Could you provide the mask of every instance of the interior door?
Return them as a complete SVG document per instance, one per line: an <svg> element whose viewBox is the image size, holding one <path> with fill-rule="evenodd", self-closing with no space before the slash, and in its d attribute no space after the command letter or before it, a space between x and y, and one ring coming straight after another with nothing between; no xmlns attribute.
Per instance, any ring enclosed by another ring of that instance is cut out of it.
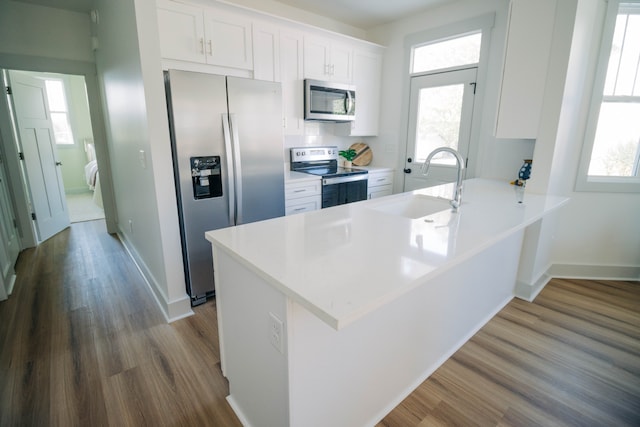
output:
<svg viewBox="0 0 640 427"><path fill-rule="evenodd" d="M9 187L4 166L2 157L0 157L0 280L0 287L4 287L0 293L0 300L5 299L7 291L2 284L6 284L9 277L12 272L20 250L20 243L15 221L14 220L14 211L9 192Z"/></svg>
<svg viewBox="0 0 640 427"><path fill-rule="evenodd" d="M444 146L457 150L464 160L468 157L477 68L465 69L412 77L411 84L408 133L405 170L404 192L455 181L456 175L455 158L447 153L440 153L433 158L427 178L421 172L421 166L433 149Z"/></svg>
<svg viewBox="0 0 640 427"><path fill-rule="evenodd" d="M46 91L44 81L11 70L9 74L12 93L13 109L15 116L24 162L38 237L38 241L43 241L66 228L70 225L65 196L60 165L57 155L52 123L47 103Z"/></svg>

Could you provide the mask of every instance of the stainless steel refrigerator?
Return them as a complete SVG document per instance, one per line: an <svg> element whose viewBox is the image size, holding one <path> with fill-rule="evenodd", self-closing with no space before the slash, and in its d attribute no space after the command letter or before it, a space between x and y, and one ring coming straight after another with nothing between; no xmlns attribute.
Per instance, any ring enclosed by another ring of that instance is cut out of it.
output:
<svg viewBox="0 0 640 427"><path fill-rule="evenodd" d="M241 78L175 70L165 71L165 85L169 115L171 140L187 291L194 306L203 302L214 292L213 265L211 247L203 235L207 231L272 218L284 215L284 156L282 128L281 84Z"/></svg>

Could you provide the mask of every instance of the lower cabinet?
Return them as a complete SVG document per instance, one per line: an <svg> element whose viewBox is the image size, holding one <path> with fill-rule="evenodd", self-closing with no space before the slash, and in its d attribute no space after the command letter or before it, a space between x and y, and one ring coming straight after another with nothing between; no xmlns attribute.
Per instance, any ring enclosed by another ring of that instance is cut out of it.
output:
<svg viewBox="0 0 640 427"><path fill-rule="evenodd" d="M321 180L319 179L310 181L306 180L301 182L285 182L285 215L291 215L299 213L321 209L322 203L322 195Z"/></svg>
<svg viewBox="0 0 640 427"><path fill-rule="evenodd" d="M386 170L384 171L369 171L368 178L368 191L367 198L370 199L391 195L393 192L393 171Z"/></svg>

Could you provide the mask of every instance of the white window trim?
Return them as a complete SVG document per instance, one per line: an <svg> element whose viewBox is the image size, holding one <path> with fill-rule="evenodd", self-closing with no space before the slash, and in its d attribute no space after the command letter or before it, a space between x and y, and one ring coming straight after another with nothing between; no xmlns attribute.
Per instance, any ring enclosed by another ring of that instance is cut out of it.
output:
<svg viewBox="0 0 640 427"><path fill-rule="evenodd" d="M606 12L596 70L582 152L576 180L575 191L594 192L629 193L635 193L640 192L640 177L617 177L589 176L588 174L601 105L604 99L604 88L615 27L616 19L620 3L640 2L635 0L609 0Z"/></svg>

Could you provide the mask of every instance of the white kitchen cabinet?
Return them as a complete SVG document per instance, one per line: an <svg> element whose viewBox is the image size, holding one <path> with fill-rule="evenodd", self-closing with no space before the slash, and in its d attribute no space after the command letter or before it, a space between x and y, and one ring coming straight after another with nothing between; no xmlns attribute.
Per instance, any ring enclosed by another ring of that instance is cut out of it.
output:
<svg viewBox="0 0 640 427"><path fill-rule="evenodd" d="M166 59L195 62L211 65L251 70L253 66L251 28L251 20L241 15L210 8L206 8L165 0L157 0L159 37L160 41L161 56Z"/></svg>
<svg viewBox="0 0 640 427"><path fill-rule="evenodd" d="M321 209L322 204L321 193L321 179L317 179L298 181L289 181L285 182L285 215L291 215L299 213Z"/></svg>
<svg viewBox="0 0 640 427"><path fill-rule="evenodd" d="M259 22L254 22L252 27L253 55L253 75L254 79L271 81L276 82L280 82L280 52L279 29L277 26Z"/></svg>
<svg viewBox="0 0 640 427"><path fill-rule="evenodd" d="M502 79L495 133L497 138L521 138L536 139L543 103L555 17L556 0L511 0L510 5Z"/></svg>
<svg viewBox="0 0 640 427"><path fill-rule="evenodd" d="M353 71L353 84L356 89L356 119L352 122L340 125L342 129L338 133L350 136L374 136L378 134L380 103L382 57L382 53L356 49L354 50Z"/></svg>
<svg viewBox="0 0 640 427"><path fill-rule="evenodd" d="M353 50L351 46L335 42L331 40L313 36L306 35L304 38L304 74L305 78L346 83L352 83L353 57Z"/></svg>
<svg viewBox="0 0 640 427"><path fill-rule="evenodd" d="M304 131L303 103L304 99L303 48L303 35L297 32L281 30L279 39L280 47L279 54L280 74L280 78L282 89L284 122L284 127L283 131L284 135L302 135Z"/></svg>
<svg viewBox="0 0 640 427"><path fill-rule="evenodd" d="M368 199L372 199L390 195L393 193L393 171L389 170L383 170L377 171L369 171L368 176Z"/></svg>

